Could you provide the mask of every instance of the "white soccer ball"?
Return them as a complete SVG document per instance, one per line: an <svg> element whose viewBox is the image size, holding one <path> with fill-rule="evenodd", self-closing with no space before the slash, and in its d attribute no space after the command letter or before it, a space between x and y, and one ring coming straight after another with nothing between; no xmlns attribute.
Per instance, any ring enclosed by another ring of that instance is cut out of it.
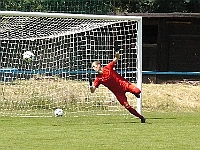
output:
<svg viewBox="0 0 200 150"><path fill-rule="evenodd" d="M57 117L62 117L63 115L63 110L59 108L57 108L56 110L55 108L54 115Z"/></svg>
<svg viewBox="0 0 200 150"><path fill-rule="evenodd" d="M22 54L23 56L24 61L28 63L32 62L34 60L34 56L35 56L31 51L27 51Z"/></svg>

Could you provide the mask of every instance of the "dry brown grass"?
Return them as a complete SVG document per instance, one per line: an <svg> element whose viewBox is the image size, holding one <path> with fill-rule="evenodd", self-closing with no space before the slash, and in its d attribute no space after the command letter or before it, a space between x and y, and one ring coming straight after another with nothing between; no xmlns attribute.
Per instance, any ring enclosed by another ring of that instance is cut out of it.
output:
<svg viewBox="0 0 200 150"><path fill-rule="evenodd" d="M60 79L54 80L50 80L46 79L42 80L33 80L25 81L21 80L17 81L12 85L8 85L0 84L0 100L2 107L10 108L15 107L26 107L25 105L29 105L28 107L32 107L31 105L49 105L49 107L63 105L61 106L70 105L75 105L78 103L85 104L86 107L91 102L93 103L98 102L98 105L102 105L104 103L109 104L108 101L112 101L110 94L107 89L100 87L95 94L90 94L88 86L88 82L83 81L65 80ZM200 107L200 85L194 86L195 85L179 84L143 84L143 106L144 110L149 111L185 111L198 110ZM129 100L135 101L132 94L127 94ZM103 102L105 100L108 102Z"/></svg>
<svg viewBox="0 0 200 150"><path fill-rule="evenodd" d="M185 111L198 110L200 107L200 85L196 86L184 84L143 84L143 104L144 108L148 110L152 110L167 111L167 110L172 111Z"/></svg>
<svg viewBox="0 0 200 150"><path fill-rule="evenodd" d="M14 110L18 109L23 110L46 109L50 109L58 107L65 108L69 109L69 111L75 111L80 110L78 111L89 109L94 109L94 107L98 107L103 105L103 100L108 100L109 96L108 94L101 94L103 93L107 93L108 90L104 88L100 88L95 94L90 94L89 89L88 82L82 81L69 80L59 79L54 80L44 79L35 80L35 78L28 80L17 80L12 84L0 84L0 109L5 110Z"/></svg>

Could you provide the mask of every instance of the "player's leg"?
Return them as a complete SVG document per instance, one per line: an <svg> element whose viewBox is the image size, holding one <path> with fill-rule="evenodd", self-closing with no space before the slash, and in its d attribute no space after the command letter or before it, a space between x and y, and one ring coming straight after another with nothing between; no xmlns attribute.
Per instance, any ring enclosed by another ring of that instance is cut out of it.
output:
<svg viewBox="0 0 200 150"><path fill-rule="evenodd" d="M132 84L128 84L127 87L127 91L132 93L133 94L138 98L140 98L140 96L141 90Z"/></svg>
<svg viewBox="0 0 200 150"><path fill-rule="evenodd" d="M133 108L130 106L127 100L127 96L126 98L125 94L118 94L116 95L115 95L118 100L122 106L124 106L129 112L135 116L140 118L141 119L141 123L145 123L145 118L141 115Z"/></svg>

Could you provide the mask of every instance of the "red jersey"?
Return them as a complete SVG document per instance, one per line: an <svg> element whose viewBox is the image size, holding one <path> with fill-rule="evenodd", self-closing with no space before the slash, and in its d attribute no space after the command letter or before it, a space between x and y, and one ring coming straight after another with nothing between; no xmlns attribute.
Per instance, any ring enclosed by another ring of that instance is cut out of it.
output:
<svg viewBox="0 0 200 150"><path fill-rule="evenodd" d="M127 88L126 87L131 84L130 82L120 75L113 69L115 64L114 61L111 61L107 66L103 67L103 72L102 74L98 74L95 80L94 81L94 85L97 89L100 84L101 84L105 86L111 91L115 94L120 93L125 93Z"/></svg>

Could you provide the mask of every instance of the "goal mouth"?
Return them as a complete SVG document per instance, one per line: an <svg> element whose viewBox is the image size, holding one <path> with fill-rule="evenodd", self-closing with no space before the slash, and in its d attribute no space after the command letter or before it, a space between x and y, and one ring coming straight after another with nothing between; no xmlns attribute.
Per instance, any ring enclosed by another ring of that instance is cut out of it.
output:
<svg viewBox="0 0 200 150"><path fill-rule="evenodd" d="M91 95L88 89L88 74L92 74L92 78L95 79L95 72L91 70L91 63L97 59L104 65L108 64L113 58L115 53L113 47L115 41L119 41L121 58L116 65L116 70L129 81L135 83L141 89L141 35L141 17L127 16L88 15L76 14L50 13L30 12L0 11L0 78L3 84L0 84L4 90L0 102L0 115L4 113L10 112L10 114L21 114L25 116L31 111L36 116L39 114L52 114L52 108L59 107L68 112L87 111L95 112L101 110L103 114L110 111L121 111L123 110L111 92L104 87L100 87L96 93ZM28 63L23 60L23 53L30 50L34 55L34 59ZM136 100L130 97L130 100L135 106ZM140 104L138 107L140 111Z"/></svg>

